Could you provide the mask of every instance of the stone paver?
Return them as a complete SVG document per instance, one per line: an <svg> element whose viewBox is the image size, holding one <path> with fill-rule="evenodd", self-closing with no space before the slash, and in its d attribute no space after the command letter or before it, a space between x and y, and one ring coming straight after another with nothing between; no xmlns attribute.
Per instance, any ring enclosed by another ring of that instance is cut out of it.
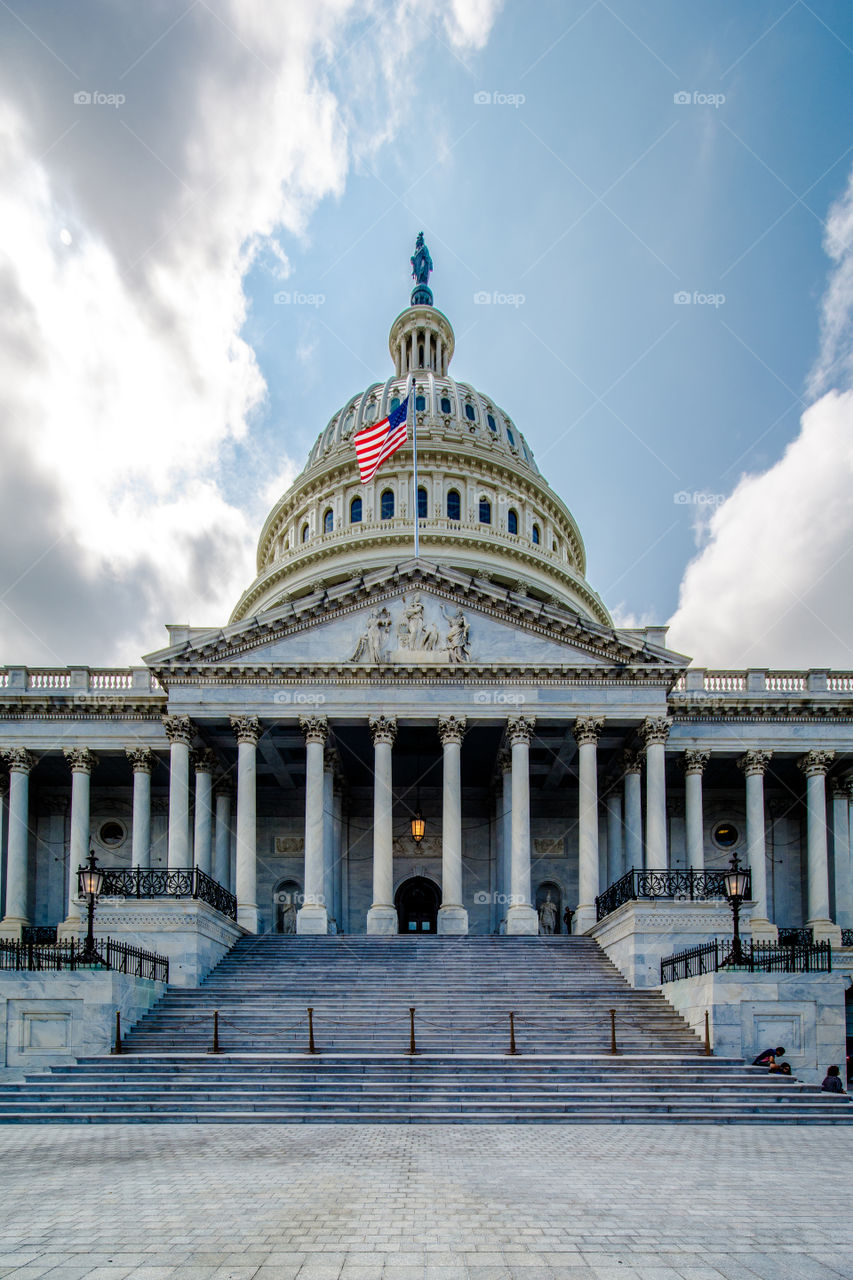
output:
<svg viewBox="0 0 853 1280"><path fill-rule="evenodd" d="M538 1280L847 1280L853 1275L853 1222L849 1210L849 1171L853 1146L851 1129L830 1127L462 1126L107 1126L13 1127L0 1131L0 1277L24 1280Z"/></svg>

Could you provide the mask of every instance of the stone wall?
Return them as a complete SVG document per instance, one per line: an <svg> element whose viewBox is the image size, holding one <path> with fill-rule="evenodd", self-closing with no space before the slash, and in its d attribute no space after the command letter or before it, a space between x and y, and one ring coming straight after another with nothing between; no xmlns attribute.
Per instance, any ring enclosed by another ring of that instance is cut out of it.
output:
<svg viewBox="0 0 853 1280"><path fill-rule="evenodd" d="M720 901L637 900L628 902L597 923L589 932L634 987L658 987L660 983L660 961L687 949L705 944L715 938L731 938L732 912L727 903ZM741 926L744 933L749 935L749 921L752 904L744 903L741 913Z"/></svg>

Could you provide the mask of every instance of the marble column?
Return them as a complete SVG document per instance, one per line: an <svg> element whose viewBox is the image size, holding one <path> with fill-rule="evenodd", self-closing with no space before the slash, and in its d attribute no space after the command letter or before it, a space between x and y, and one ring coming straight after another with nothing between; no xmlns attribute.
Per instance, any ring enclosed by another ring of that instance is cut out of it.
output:
<svg viewBox="0 0 853 1280"><path fill-rule="evenodd" d="M703 774L710 757L710 751L692 749L684 752L682 763L685 776L685 813L687 870L698 872L704 871L704 823L703 800Z"/></svg>
<svg viewBox="0 0 853 1280"><path fill-rule="evenodd" d="M72 782L67 897L67 915L63 927L76 934L81 918L78 902L78 869L87 862L91 844L90 813L90 792L91 772L98 762L97 758L88 748L66 748L63 752L71 770Z"/></svg>
<svg viewBox="0 0 853 1280"><path fill-rule="evenodd" d="M232 840L231 809L233 789L231 782L226 779L220 779L215 786L215 802L214 865L213 878L226 890L231 891L231 846Z"/></svg>
<svg viewBox="0 0 853 1280"><path fill-rule="evenodd" d="M833 861L835 896L835 921L841 929L853 928L853 867L851 859L850 797L851 791L850 780L846 778L836 778L831 781L833 812Z"/></svg>
<svg viewBox="0 0 853 1280"><path fill-rule="evenodd" d="M193 866L206 875L212 878L213 866L213 852L212 848L213 820L212 778L217 766L217 758L214 751L203 749L193 754L193 761L195 772L195 812L193 854Z"/></svg>
<svg viewBox="0 0 853 1280"><path fill-rule="evenodd" d="M323 834L324 898L328 920L328 931L337 932L337 920L335 908L335 872L336 868L334 807L335 773L337 762L337 754L334 749L326 748L324 752L323 797Z"/></svg>
<svg viewBox="0 0 853 1280"><path fill-rule="evenodd" d="M595 902L600 890L597 761L597 745L603 724L602 718L582 717L575 721L573 733L578 746L579 774L578 841L578 903L573 922L573 932L583 935L596 924L596 909Z"/></svg>
<svg viewBox="0 0 853 1280"><path fill-rule="evenodd" d="M392 813L393 792L392 769L392 749L397 733L396 718L379 715L368 718L374 746L374 814L373 837L373 902L367 914L367 934L397 934L399 926L393 891L393 836Z"/></svg>
<svg viewBox="0 0 853 1280"><path fill-rule="evenodd" d="M647 869L668 869L665 767L665 748L672 721L665 717L654 717L646 720L639 730L645 744L646 766L646 822L645 865Z"/></svg>
<svg viewBox="0 0 853 1280"><path fill-rule="evenodd" d="M807 778L807 879L808 889L807 926L812 929L815 941L828 940L835 946L841 945L841 930L831 921L829 907L828 843L827 837L826 774L835 757L836 752L815 749L808 752L796 762Z"/></svg>
<svg viewBox="0 0 853 1280"><path fill-rule="evenodd" d="M189 836L189 776L190 748L194 730L190 717L183 715L166 715L162 717L165 731L170 744L169 823L168 834L168 866L170 870L189 868L191 864Z"/></svg>
<svg viewBox="0 0 853 1280"><path fill-rule="evenodd" d="M603 800L606 816L607 856L606 881L608 886L616 882L625 873L622 810L622 797L613 784Z"/></svg>
<svg viewBox="0 0 853 1280"><path fill-rule="evenodd" d="M509 749L503 748L498 753L499 782L498 795L498 822L500 826L500 856L498 880L498 926L501 933L506 933L506 920L511 891L512 806L512 757Z"/></svg>
<svg viewBox="0 0 853 1280"><path fill-rule="evenodd" d="M336 931L341 934L344 930L344 816L343 781L339 761L334 780L333 805L334 861L334 896L333 911Z"/></svg>
<svg viewBox="0 0 853 1280"><path fill-rule="evenodd" d="M510 903L507 913L506 933L510 935L538 935L539 922L537 912L531 901L531 854L529 748L536 721L533 716L517 715L509 718L507 725L507 736L511 751L511 810Z"/></svg>
<svg viewBox="0 0 853 1280"><path fill-rule="evenodd" d="M625 750L623 754L624 784L624 837L625 871L642 870L644 864L642 818L642 771L643 757L642 752Z"/></svg>
<svg viewBox="0 0 853 1280"><path fill-rule="evenodd" d="M778 941L778 928L769 922L767 887L764 776L773 751L761 749L750 749L736 762L746 777L746 814L747 858L752 884L751 894L754 905L750 924L753 941Z"/></svg>
<svg viewBox="0 0 853 1280"><path fill-rule="evenodd" d="M0 772L0 921L5 914L7 855L8 821L8 802L9 780L8 774Z"/></svg>
<svg viewBox="0 0 853 1280"><path fill-rule="evenodd" d="M468 935L468 914L463 904L462 867L462 804L461 781L461 744L467 725L466 717L452 715L439 718L438 731L443 751L442 848L442 900L438 915L438 934Z"/></svg>
<svg viewBox="0 0 853 1280"><path fill-rule="evenodd" d="M6 913L0 925L0 937L20 939L23 927L28 924L29 803L28 786L30 773L36 762L35 756L25 748L13 748L3 753L9 772L9 809L7 847Z"/></svg>
<svg viewBox="0 0 853 1280"><path fill-rule="evenodd" d="M151 749L143 748L126 748L126 755L132 766L133 776L131 858L131 867L145 869L150 868L151 843L151 776L154 760Z"/></svg>
<svg viewBox="0 0 853 1280"><path fill-rule="evenodd" d="M231 716L231 724L238 742L236 861L236 894L238 902L238 922L247 932L255 934L259 928L259 913L257 901L257 824L256 820L257 798L257 745L261 732L258 716Z"/></svg>
<svg viewBox="0 0 853 1280"><path fill-rule="evenodd" d="M296 928L298 934L326 934L329 930L325 878L324 764L324 751L328 736L328 722L325 716L310 715L299 717L299 726L306 741L306 760L303 903L298 912Z"/></svg>

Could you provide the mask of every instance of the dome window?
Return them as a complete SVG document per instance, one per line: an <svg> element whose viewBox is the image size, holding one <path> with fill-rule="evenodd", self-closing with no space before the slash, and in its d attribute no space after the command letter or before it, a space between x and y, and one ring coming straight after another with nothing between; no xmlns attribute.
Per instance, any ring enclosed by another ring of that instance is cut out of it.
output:
<svg viewBox="0 0 853 1280"><path fill-rule="evenodd" d="M452 407L450 398L446 396L443 396L440 401L440 408L442 413L449 414L452 412Z"/></svg>
<svg viewBox="0 0 853 1280"><path fill-rule="evenodd" d="M491 517L492 513L491 504L486 498L481 498L479 502L479 521L484 524L491 525Z"/></svg>
<svg viewBox="0 0 853 1280"><path fill-rule="evenodd" d="M492 413L487 413L487 422L489 429L493 432L497 432L497 427L495 419Z"/></svg>
<svg viewBox="0 0 853 1280"><path fill-rule="evenodd" d="M417 511L418 519L426 519L428 512L428 503L427 490L420 486L417 493Z"/></svg>
<svg viewBox="0 0 853 1280"><path fill-rule="evenodd" d="M415 411L421 412L426 410L426 398L422 395L417 395L415 401Z"/></svg>
<svg viewBox="0 0 853 1280"><path fill-rule="evenodd" d="M334 529L334 517L332 509L328 509L324 514L323 521L323 530L324 534L332 533Z"/></svg>
<svg viewBox="0 0 853 1280"><path fill-rule="evenodd" d="M380 503L380 518L383 520L393 519L395 510L395 497L393 491L389 489L382 492Z"/></svg>
<svg viewBox="0 0 853 1280"><path fill-rule="evenodd" d="M461 519L461 500L459 492L454 489L449 491L447 495L447 515L448 519L457 521Z"/></svg>
<svg viewBox="0 0 853 1280"><path fill-rule="evenodd" d="M424 347L421 343L419 346L419 358L418 363L421 368L424 366Z"/></svg>
<svg viewBox="0 0 853 1280"><path fill-rule="evenodd" d="M399 396L396 396L391 399L389 408L389 412L392 412L398 408L400 404L400 400Z"/></svg>
<svg viewBox="0 0 853 1280"><path fill-rule="evenodd" d="M359 495L352 499L350 506L350 520L352 524L359 523L362 521L362 499Z"/></svg>
<svg viewBox="0 0 853 1280"><path fill-rule="evenodd" d="M465 407L465 415L468 420L473 422L476 421L476 412L473 404L469 402L466 402Z"/></svg>
<svg viewBox="0 0 853 1280"><path fill-rule="evenodd" d="M310 528L307 522L302 526L301 537L301 542L306 544L309 540L310 534Z"/></svg>
<svg viewBox="0 0 853 1280"><path fill-rule="evenodd" d="M534 523L532 527L532 541L534 545L539 545L541 540L541 535L539 525Z"/></svg>
<svg viewBox="0 0 853 1280"><path fill-rule="evenodd" d="M552 551L558 554L559 548L557 539L552 539Z"/></svg>
<svg viewBox="0 0 853 1280"><path fill-rule="evenodd" d="M518 534L518 517L517 512L513 509L509 509L507 517L507 529L509 534L516 535Z"/></svg>
<svg viewBox="0 0 853 1280"><path fill-rule="evenodd" d="M512 448L516 448L515 439L512 431L507 424L506 432L508 441Z"/></svg>

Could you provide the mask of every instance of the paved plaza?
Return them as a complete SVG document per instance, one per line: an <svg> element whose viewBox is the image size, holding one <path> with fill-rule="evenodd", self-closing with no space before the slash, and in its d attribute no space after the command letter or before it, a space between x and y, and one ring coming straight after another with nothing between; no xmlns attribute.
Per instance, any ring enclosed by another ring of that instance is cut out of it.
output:
<svg viewBox="0 0 853 1280"><path fill-rule="evenodd" d="M12 1127L0 1132L1 1276L22 1280L167 1280L290 1280L488 1280L551 1277L591 1280L835 1280L853 1276L853 1220L850 1213L851 1131L825 1127L465 1126L99 1126Z"/></svg>

